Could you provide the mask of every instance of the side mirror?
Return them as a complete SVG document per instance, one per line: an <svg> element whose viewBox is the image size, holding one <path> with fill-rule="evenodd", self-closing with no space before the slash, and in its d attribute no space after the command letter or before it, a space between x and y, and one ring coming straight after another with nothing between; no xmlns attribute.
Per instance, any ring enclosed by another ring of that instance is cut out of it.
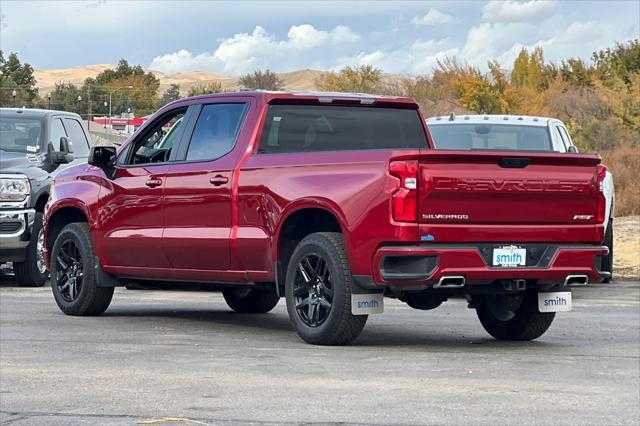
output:
<svg viewBox="0 0 640 426"><path fill-rule="evenodd" d="M53 151L51 143L49 146L49 156L53 164L53 165L57 165L71 162L74 158L73 153L73 147L72 142L68 138L64 136L60 138L60 151Z"/></svg>
<svg viewBox="0 0 640 426"><path fill-rule="evenodd" d="M116 155L116 148L112 146L92 146L90 150L88 160L88 164L99 168L103 170L108 177L112 178L115 169Z"/></svg>
<svg viewBox="0 0 640 426"><path fill-rule="evenodd" d="M578 149L574 145L570 145L567 149L568 154L569 153L573 153L575 154L579 153Z"/></svg>

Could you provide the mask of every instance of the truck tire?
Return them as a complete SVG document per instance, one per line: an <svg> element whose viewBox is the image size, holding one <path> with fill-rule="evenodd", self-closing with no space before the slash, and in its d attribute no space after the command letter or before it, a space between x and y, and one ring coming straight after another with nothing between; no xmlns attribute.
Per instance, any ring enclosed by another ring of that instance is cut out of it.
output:
<svg viewBox="0 0 640 426"><path fill-rule="evenodd" d="M550 326L555 317L555 313L542 313L538 311L537 302L537 292L533 291L528 291L521 294L522 298L518 306L511 310L504 305L505 296L486 296L476 309L477 315L482 325L487 332L495 338L501 340L532 340L537 338L544 334Z"/></svg>
<svg viewBox="0 0 640 426"><path fill-rule="evenodd" d="M353 341L361 332L367 320L367 315L357 316L351 313L352 278L342 233L320 232L306 236L295 248L288 265L285 281L285 292L288 312L290 320L300 337L308 343L320 345L341 345Z"/></svg>
<svg viewBox="0 0 640 426"><path fill-rule="evenodd" d="M90 232L87 223L71 223L63 228L55 241L51 256L51 285L54 298L61 311L68 315L79 316L93 316L102 314L108 307L112 299L114 287L98 287L96 278L95 259Z"/></svg>
<svg viewBox="0 0 640 426"><path fill-rule="evenodd" d="M614 245L613 237L614 233L613 229L614 223L613 219L609 219L609 223L605 232L605 238L603 244L609 248L609 254L603 257L601 268L601 271L611 273L610 277L602 281L605 283L609 283L613 278L613 267Z"/></svg>
<svg viewBox="0 0 640 426"><path fill-rule="evenodd" d="M49 272L46 268L44 260L44 249L43 214L38 211L35 215L34 222L31 234L31 239L27 247L25 261L23 262L13 262L13 268L17 282L24 287L40 287L45 284L49 276Z"/></svg>
<svg viewBox="0 0 640 426"><path fill-rule="evenodd" d="M272 310L278 303L280 298L274 287L272 288L227 288L223 289L223 296L228 306L236 312L241 313L266 313Z"/></svg>

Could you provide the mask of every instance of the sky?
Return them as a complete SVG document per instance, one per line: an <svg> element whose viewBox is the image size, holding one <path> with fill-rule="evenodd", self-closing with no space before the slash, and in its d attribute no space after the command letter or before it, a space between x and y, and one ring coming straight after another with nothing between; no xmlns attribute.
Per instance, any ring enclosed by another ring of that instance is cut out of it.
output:
<svg viewBox="0 0 640 426"><path fill-rule="evenodd" d="M616 43L640 37L640 1L432 1L250 2L154 1L14 1L0 0L0 48L5 52L17 52L21 60L39 68L64 68L95 64L116 63L121 58L150 69L168 73L195 71L207 71L230 75L239 75L260 68L281 72L305 69L337 70L347 65L371 64L388 73L429 74L438 58L453 56L486 71L488 60L497 59L504 68L510 68L522 47L543 46L546 60L556 62L571 57L589 59L593 51L612 46Z"/></svg>

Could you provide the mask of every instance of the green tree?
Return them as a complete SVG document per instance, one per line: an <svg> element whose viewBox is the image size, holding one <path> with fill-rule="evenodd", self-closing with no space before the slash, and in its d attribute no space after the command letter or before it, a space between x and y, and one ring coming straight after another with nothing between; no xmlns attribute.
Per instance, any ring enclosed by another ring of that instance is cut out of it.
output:
<svg viewBox="0 0 640 426"><path fill-rule="evenodd" d="M55 88L51 93L51 108L58 110L75 112L80 114L83 113L82 108L84 104L82 100L78 101L78 96L82 97L82 92L80 88L70 83L59 82L55 84Z"/></svg>
<svg viewBox="0 0 640 426"><path fill-rule="evenodd" d="M354 67L347 66L337 72L329 72L322 75L316 82L316 86L321 90L327 91L348 92L356 92L367 93L376 92L379 88L380 81L382 76L382 70L369 65L363 65Z"/></svg>
<svg viewBox="0 0 640 426"><path fill-rule="evenodd" d="M593 77L594 70L581 59L571 58L562 61L559 71L563 80L579 88L593 88Z"/></svg>
<svg viewBox="0 0 640 426"><path fill-rule="evenodd" d="M222 92L222 86L220 82L216 81L213 81L208 84L199 85L191 87L188 92L188 96L195 96L209 94Z"/></svg>
<svg viewBox="0 0 640 426"><path fill-rule="evenodd" d="M632 74L640 72L640 39L636 39L623 43L617 43L614 47L592 53L592 59L595 64L599 77L603 81L608 82L612 81L614 76L621 78L628 86L632 84Z"/></svg>
<svg viewBox="0 0 640 426"><path fill-rule="evenodd" d="M13 91L16 90L16 95L15 102L17 106L24 106L31 107L37 99L38 91L36 84L33 67L27 63L21 63L17 55L14 51L5 59L2 51L0 49L0 106L13 106Z"/></svg>
<svg viewBox="0 0 640 426"><path fill-rule="evenodd" d="M162 96L159 102L158 107L159 108L169 103L179 99L183 96L180 95L180 86L177 84L171 84L165 91Z"/></svg>
<svg viewBox="0 0 640 426"><path fill-rule="evenodd" d="M130 109L138 116L150 114L156 110L158 103L158 91L161 81L151 72L146 72L140 65L130 66L126 59L121 59L116 68L104 70L94 78L87 78L82 86L83 97L86 98L85 113L100 114L107 114L109 109L109 94L111 94L111 110L114 115L126 112Z"/></svg>
<svg viewBox="0 0 640 426"><path fill-rule="evenodd" d="M273 72L268 69L264 71L258 69L252 73L241 76L239 82L245 89L258 90L282 90L284 87L284 83L275 72Z"/></svg>

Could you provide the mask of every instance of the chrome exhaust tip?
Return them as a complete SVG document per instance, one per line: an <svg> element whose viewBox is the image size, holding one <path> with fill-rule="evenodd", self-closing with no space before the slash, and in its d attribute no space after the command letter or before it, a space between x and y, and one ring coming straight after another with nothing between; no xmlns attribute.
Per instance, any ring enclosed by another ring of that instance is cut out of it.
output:
<svg viewBox="0 0 640 426"><path fill-rule="evenodd" d="M465 286L465 276L442 276L436 284L434 284L434 288L457 288Z"/></svg>
<svg viewBox="0 0 640 426"><path fill-rule="evenodd" d="M586 286L588 283L588 276L586 275L568 275L565 279L564 284L571 287L576 286Z"/></svg>

